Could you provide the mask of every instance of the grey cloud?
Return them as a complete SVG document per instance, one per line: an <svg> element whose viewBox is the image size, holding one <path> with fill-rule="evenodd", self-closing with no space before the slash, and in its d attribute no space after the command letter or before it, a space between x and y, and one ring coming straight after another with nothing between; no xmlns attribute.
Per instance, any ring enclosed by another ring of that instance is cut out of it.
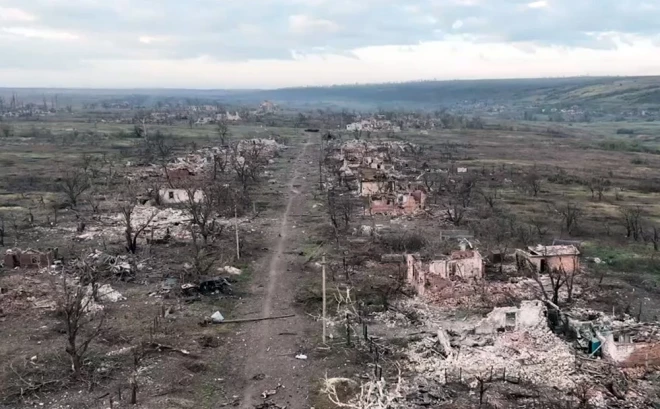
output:
<svg viewBox="0 0 660 409"><path fill-rule="evenodd" d="M410 46L425 41L441 40L447 35L458 34L484 42L502 41L517 44L556 45L569 47L608 48L617 47L612 39L588 34L612 31L651 37L660 31L660 6L653 0L547 0L548 8L529 8L531 1L509 0L467 2L456 0L411 0L402 5L400 1L390 0L191 0L113 0L4 0L4 4L21 9L38 16L38 21L26 25L80 34L84 40L49 45L44 41L20 40L21 47L6 41L0 42L0 54L11 58L3 58L3 64L26 67L50 64L64 67L94 59L191 58L207 55L219 60L280 59L292 58L292 49L301 54L328 52L351 56L350 50L367 46L389 45ZM289 31L289 18L293 15L304 15L310 18L330 21L338 26L338 30L297 33ZM168 39L145 44L139 42L140 36ZM251 25L259 30L243 30L243 25ZM58 61L56 55L65 55L67 62Z"/></svg>

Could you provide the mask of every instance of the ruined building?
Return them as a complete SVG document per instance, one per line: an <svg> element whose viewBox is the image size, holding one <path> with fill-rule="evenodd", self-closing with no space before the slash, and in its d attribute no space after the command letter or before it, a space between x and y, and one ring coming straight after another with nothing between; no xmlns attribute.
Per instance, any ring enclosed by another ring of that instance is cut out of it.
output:
<svg viewBox="0 0 660 409"><path fill-rule="evenodd" d="M47 267L54 263L54 252L50 249L45 252L41 252L36 250L30 249L23 250L19 249L8 249L4 257L4 266L9 269L18 268L24 268L33 269Z"/></svg>
<svg viewBox="0 0 660 409"><path fill-rule="evenodd" d="M571 273L579 271L580 266L579 261L579 251L574 245L562 245L548 246L538 245L534 247L530 246L525 250L520 249L516 251L516 262L519 269L530 268L542 273L554 270L561 270L567 273Z"/></svg>
<svg viewBox="0 0 660 409"><path fill-rule="evenodd" d="M419 255L410 254L406 256L407 270L407 277L408 283L414 287L419 295L423 295L428 289L432 289L436 285L441 285L441 280L454 280L458 279L462 280L481 279L484 274L484 262L480 253L475 250L461 250L459 251L454 251L448 256L443 256L424 261Z"/></svg>

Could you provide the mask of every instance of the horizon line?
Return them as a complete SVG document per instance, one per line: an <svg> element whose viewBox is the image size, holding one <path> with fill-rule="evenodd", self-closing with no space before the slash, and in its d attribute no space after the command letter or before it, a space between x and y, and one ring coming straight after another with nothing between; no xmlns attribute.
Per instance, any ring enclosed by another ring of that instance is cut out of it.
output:
<svg viewBox="0 0 660 409"><path fill-rule="evenodd" d="M498 81L517 80L537 80L570 79L590 78L594 79L623 78L649 78L660 77L660 74L640 75L587 75L548 76L540 77L495 77L473 78L439 79L423 79L403 81L342 83L326 85L313 85L287 86L268 88L192 88L182 87L146 87L144 88L136 87L63 87L43 86L19 87L0 85L0 90L87 90L91 91L96 90L129 91L145 90L174 91L205 91L209 92L218 91L241 92L275 91L279 90L317 88L352 87L403 84L411 84L429 82L434 82L438 83L461 82Z"/></svg>

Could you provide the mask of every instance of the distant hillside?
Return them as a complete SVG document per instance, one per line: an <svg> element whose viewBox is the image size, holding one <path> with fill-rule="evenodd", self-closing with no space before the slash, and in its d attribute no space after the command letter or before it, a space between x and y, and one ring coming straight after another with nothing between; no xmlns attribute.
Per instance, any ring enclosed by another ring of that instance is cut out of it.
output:
<svg viewBox="0 0 660 409"><path fill-rule="evenodd" d="M410 107L439 108L461 103L484 102L510 104L528 104L532 103L549 104L571 104L616 105L620 106L644 104L660 105L660 77L575 77L569 78L485 80L430 81L365 85L344 85L340 86L289 88L238 93L224 98L246 102L267 99L282 103L297 105L353 105L369 107Z"/></svg>
<svg viewBox="0 0 660 409"><path fill-rule="evenodd" d="M440 109L462 104L467 105L478 103L526 106L537 104L575 104L608 107L629 107L660 106L660 76L650 77L587 77L527 79L432 81L362 85L344 85L321 87L286 88L271 90L205 90L183 89L78 89L0 88L0 97L8 104L15 92L22 102L40 103L57 95L61 106L68 104L76 105L103 100L127 98L134 102L148 106L168 98L189 99L191 103L225 102L235 104L257 104L265 100L299 108L311 108L324 107L373 110L379 108Z"/></svg>

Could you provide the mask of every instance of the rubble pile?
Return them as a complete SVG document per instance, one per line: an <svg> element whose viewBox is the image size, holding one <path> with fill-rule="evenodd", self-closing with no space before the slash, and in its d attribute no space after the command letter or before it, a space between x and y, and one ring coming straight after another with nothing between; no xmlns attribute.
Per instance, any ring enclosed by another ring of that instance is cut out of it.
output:
<svg viewBox="0 0 660 409"><path fill-rule="evenodd" d="M536 299L540 297L541 293L538 285L534 280L525 278L511 282L489 282L486 287L484 283L448 281L444 280L447 285L443 286L436 286L430 291L425 292L424 296L424 300L437 307L450 308L464 307L471 308L492 308L492 306L508 305L513 301Z"/></svg>
<svg viewBox="0 0 660 409"><path fill-rule="evenodd" d="M281 150L285 148L285 146L280 144L276 141L272 139L258 138L243 140L239 141L237 148L240 154L246 151L252 146L259 146L260 152L262 154L269 158L273 157Z"/></svg>
<svg viewBox="0 0 660 409"><path fill-rule="evenodd" d="M216 157L228 159L234 154L232 149L224 147L206 147L175 159L167 166L169 170L174 171L180 170L189 172L192 175L200 174L209 170L213 165ZM279 151L285 148L285 146L272 139L258 138L244 140L238 141L237 150L239 155L243 154L253 147L258 147L259 152L264 158L269 159L277 155ZM152 164L151 172L160 173L160 167ZM236 159L240 162L243 159L240 157Z"/></svg>
<svg viewBox="0 0 660 409"><path fill-rule="evenodd" d="M199 173L204 171L213 164L214 158L218 155L222 155L226 152L224 149L217 147L213 147L209 148L203 148L185 156L176 158L173 163L168 165L168 169L186 169L193 173Z"/></svg>
<svg viewBox="0 0 660 409"><path fill-rule="evenodd" d="M476 382L476 377L490 377L492 367L493 378L501 379L504 374L509 379L522 380L535 384L565 389L574 387L580 378L575 371L575 354L570 345L552 332L545 322L545 308L540 301L523 302L520 307L495 308L486 318L468 317L460 321L445 310L416 301L407 301L397 305L396 310L378 314L376 320L388 326L403 326L413 310L417 316L417 330L425 328L423 338L408 345L404 352L409 362L408 369L412 371L417 384L456 382L459 373L463 382L469 384ZM509 314L516 314L517 322L510 328L501 328Z"/></svg>
<svg viewBox="0 0 660 409"><path fill-rule="evenodd" d="M52 293L52 284L48 282L25 275L13 275L5 278L0 286L1 287L0 296L0 315L16 313L33 308L47 308L54 307L54 303L44 303L43 301L49 298L49 294Z"/></svg>

